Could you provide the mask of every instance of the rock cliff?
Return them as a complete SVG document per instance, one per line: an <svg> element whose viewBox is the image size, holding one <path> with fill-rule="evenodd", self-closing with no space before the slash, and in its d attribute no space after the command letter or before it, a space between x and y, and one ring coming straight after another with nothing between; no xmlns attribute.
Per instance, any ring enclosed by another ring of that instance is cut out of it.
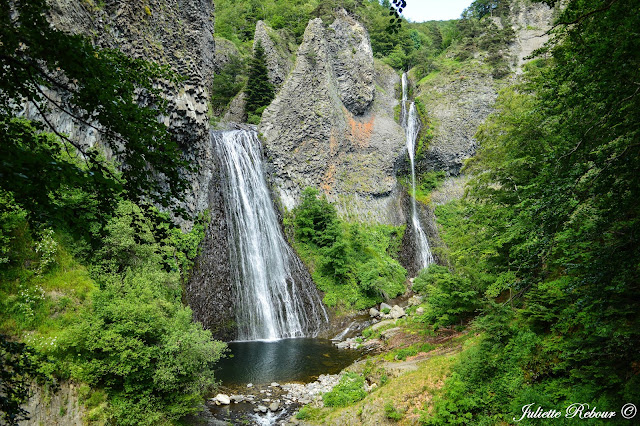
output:
<svg viewBox="0 0 640 426"><path fill-rule="evenodd" d="M359 220L398 224L404 223L395 174L395 162L404 149L404 133L393 117L393 108L397 103L395 89L400 79L392 69L380 63L374 62L368 35L364 27L343 10L328 28L320 19L310 20L298 51L294 67L271 105L265 110L259 129L265 141L265 148L271 167L272 179L284 207L291 210L297 202L301 190L308 186L320 187L344 216Z"/></svg>
<svg viewBox="0 0 640 426"><path fill-rule="evenodd" d="M265 54L266 63L269 75L269 79L276 89L276 91L281 87L293 66L292 59L292 53L289 49L289 44L287 41L287 35L283 32L277 32L271 28L262 21L258 21L256 25L254 40L254 47L257 42L260 41L264 50Z"/></svg>
<svg viewBox="0 0 640 426"><path fill-rule="evenodd" d="M187 195L185 207L191 214L207 209L207 187L210 174L205 171L211 160L208 139L209 120L207 115L209 91L214 71L214 8L211 0L146 0L142 2L114 1L95 2L91 1L53 0L49 2L51 9L50 21L56 28L72 33L85 35L101 47L116 48L133 57L146 59L167 65L187 79L179 87L171 87L161 82L157 82L163 89L169 102L167 115L161 118L180 144L188 160L199 165L204 172L190 177L193 186ZM74 122L68 115L53 109L48 118L59 130L82 144L90 146L100 142L101 134L91 128ZM25 115L38 119L38 112L26 105Z"/></svg>
<svg viewBox="0 0 640 426"><path fill-rule="evenodd" d="M419 171L442 170L449 176L458 176L465 160L475 155L476 143L474 136L479 126L492 111L492 106L501 87L513 82L513 78L494 80L484 62L485 58L476 54L477 58L456 69L446 69L419 85L418 96L424 103L430 119L434 136L427 151L417 164ZM512 2L509 20L515 35L514 40L507 49L513 77L521 73L528 56L543 45L549 39L545 32L550 28L553 10L543 4L530 4L520 0ZM494 18L493 23L500 27L502 24L498 18Z"/></svg>

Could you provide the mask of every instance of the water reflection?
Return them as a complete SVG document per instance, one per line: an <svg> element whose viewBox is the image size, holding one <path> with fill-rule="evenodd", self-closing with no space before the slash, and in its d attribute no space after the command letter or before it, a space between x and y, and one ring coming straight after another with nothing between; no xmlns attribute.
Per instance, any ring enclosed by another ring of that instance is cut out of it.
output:
<svg viewBox="0 0 640 426"><path fill-rule="evenodd" d="M255 341L229 342L229 348L233 357L222 360L218 365L216 376L223 384L227 385L252 383L259 384L296 381L309 382L315 380L320 374L336 374L355 360L360 356L360 352L356 351L337 349L328 339L297 338L272 341Z"/></svg>

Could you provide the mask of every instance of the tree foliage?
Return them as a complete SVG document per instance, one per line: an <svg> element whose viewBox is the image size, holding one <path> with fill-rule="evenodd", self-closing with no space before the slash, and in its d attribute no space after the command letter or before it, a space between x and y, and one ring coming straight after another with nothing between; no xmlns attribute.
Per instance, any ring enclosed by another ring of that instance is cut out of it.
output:
<svg viewBox="0 0 640 426"><path fill-rule="evenodd" d="M335 207L331 204L313 188L307 188L303 191L301 203L293 210L293 219L295 244L301 257L311 266L314 278L320 289L325 292L324 302L329 306L342 305L359 309L371 306L379 301L397 296L405 290L404 281L406 277L406 271L394 258L397 254L398 245L402 238L402 230L388 226L368 226L356 223L346 223L339 219Z"/></svg>
<svg viewBox="0 0 640 426"><path fill-rule="evenodd" d="M140 59L133 59L115 49L104 49L93 46L85 37L65 33L51 26L46 17L48 10L45 0L1 0L0 5L0 129L3 137L2 184L5 189L13 191L18 202L27 206L41 188L37 185L43 181L50 187L67 181L90 180L107 203L117 191L135 202L151 201L166 207L171 206L187 186L183 171L192 168L181 157L180 149L158 117L165 111L166 104L158 84L160 80L175 84L179 80L168 68ZM118 162L119 173L115 173L99 149L90 149L58 131L48 118L50 110L65 115L77 126L85 126L100 134L103 146ZM29 129L25 123L13 119L27 101L32 103L42 119L43 124L32 124L35 130ZM65 145L74 147L73 155L86 164L86 171L75 170L61 162L57 150ZM62 141L56 148L50 138L36 136L34 131L41 129L44 124ZM53 214L50 208L39 200L34 206L34 217ZM34 150L33 159L23 159L24 150ZM17 186L6 187L13 181Z"/></svg>
<svg viewBox="0 0 640 426"><path fill-rule="evenodd" d="M275 96L273 85L270 83L269 78L264 49L259 39L254 46L254 54L249 63L248 77L245 91L246 95L246 105L245 109L249 118L249 123L258 124L261 114L265 107L269 105Z"/></svg>
<svg viewBox="0 0 640 426"><path fill-rule="evenodd" d="M0 333L0 417L4 424L13 425L17 425L20 421L29 419L28 412L20 406L25 403L30 394L31 381L37 374L36 369L31 360L32 350L22 343L13 341L6 335Z"/></svg>
<svg viewBox="0 0 640 426"><path fill-rule="evenodd" d="M476 174L467 200L444 208L445 238L451 244L455 271L483 283L485 315L476 320L476 329L484 333L484 341L467 355L450 378L432 416L423 417L426 424L474 423L508 421L528 402L555 407L581 400L604 410L616 411L626 403L640 399L637 348L640 343L638 304L640 297L640 185L636 175L640 167L640 45L635 33L640 26L640 14L629 12L629 5L615 0L568 1L552 31L552 42L542 50L548 57L529 63L526 76L518 86L504 90L497 101L496 111L478 131L479 153L471 168Z"/></svg>

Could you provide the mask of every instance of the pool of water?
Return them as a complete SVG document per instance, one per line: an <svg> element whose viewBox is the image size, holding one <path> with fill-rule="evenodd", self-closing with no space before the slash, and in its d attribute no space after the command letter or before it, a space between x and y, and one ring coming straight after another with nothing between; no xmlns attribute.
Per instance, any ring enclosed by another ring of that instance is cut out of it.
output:
<svg viewBox="0 0 640 426"><path fill-rule="evenodd" d="M253 341L233 342L227 343L230 350L228 357L218 362L217 366L216 377L223 385L230 386L251 383L259 385L274 382L310 382L316 380L320 374L336 374L360 357L361 353L357 351L338 349L327 339L301 338L271 341Z"/></svg>

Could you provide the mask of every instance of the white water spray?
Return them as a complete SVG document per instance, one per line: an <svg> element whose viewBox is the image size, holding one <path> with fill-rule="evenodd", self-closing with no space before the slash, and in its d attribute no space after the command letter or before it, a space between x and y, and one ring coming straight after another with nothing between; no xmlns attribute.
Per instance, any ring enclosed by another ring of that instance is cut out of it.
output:
<svg viewBox="0 0 640 426"><path fill-rule="evenodd" d="M415 197L416 195L415 170L414 158L415 144L420 128L420 124L416 110L415 103L411 101L408 113L406 112L407 92L407 78L405 73L402 74L402 86L403 92L402 97L403 125L405 129L406 143L411 169L411 188L412 192L411 196L412 210L411 220L415 236L419 259L419 265L421 269L427 267L429 264L434 263L434 260L427 237L420 223Z"/></svg>
<svg viewBox="0 0 640 426"><path fill-rule="evenodd" d="M239 340L273 340L283 338L310 336L317 334L322 324L329 320L312 280L301 280L299 272L303 267L285 240L264 178L261 145L254 131L235 130L214 133L217 154L222 168L223 191L230 231L230 245L232 266L235 273L234 298Z"/></svg>

